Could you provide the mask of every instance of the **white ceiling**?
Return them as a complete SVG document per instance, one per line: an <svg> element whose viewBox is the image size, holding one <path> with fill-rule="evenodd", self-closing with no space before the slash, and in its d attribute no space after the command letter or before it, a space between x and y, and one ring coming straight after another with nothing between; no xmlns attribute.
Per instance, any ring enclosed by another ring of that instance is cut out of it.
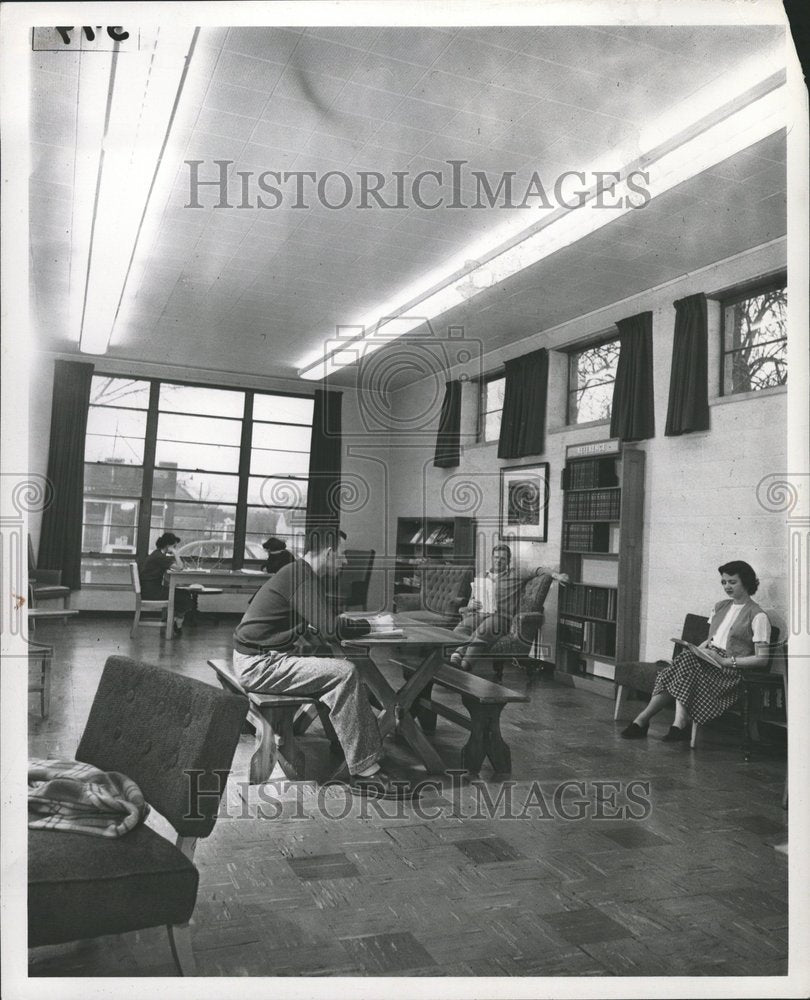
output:
<svg viewBox="0 0 810 1000"><path fill-rule="evenodd" d="M229 28L201 30L168 167L175 179L164 202L149 205L155 235L133 305L116 328L108 354L117 359L160 362L216 371L294 376L302 358L326 339L512 215L504 209L435 210L325 209L189 209L187 159L234 160L233 170L381 171L442 169L448 159L467 159L470 169L517 172L517 190L535 170L552 181L561 170L582 170L609 148L634 149L641 127L780 37L781 27L527 27L477 28ZM777 134L656 199L642 212L634 212L486 292L440 321L462 323L493 349L785 233L784 134ZM62 52L34 52L32 76L31 286L39 347L58 352L78 351L77 332L69 330L68 314L78 63Z"/></svg>

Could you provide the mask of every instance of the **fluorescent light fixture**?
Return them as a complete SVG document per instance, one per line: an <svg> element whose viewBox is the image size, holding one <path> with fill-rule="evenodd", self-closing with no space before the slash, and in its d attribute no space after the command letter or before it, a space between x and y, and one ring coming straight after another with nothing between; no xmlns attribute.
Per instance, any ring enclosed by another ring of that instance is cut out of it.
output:
<svg viewBox="0 0 810 1000"><path fill-rule="evenodd" d="M81 352L102 355L108 347L143 220L182 84L185 66L193 46L193 28L162 27L153 31L140 31L141 50L113 51L108 85L103 91L85 92L98 116L106 106L106 124L92 200L91 226L79 337ZM85 189L78 194L85 212L90 202Z"/></svg>
<svg viewBox="0 0 810 1000"><path fill-rule="evenodd" d="M637 197L628 189L625 178L632 169L643 169L650 174L646 187L653 198L779 130L786 123L786 89L784 83L784 47L769 50L731 73L727 79L717 80L645 128L635 151L613 152L612 170L617 162L625 165L621 179L614 188L611 200L626 206L628 194L636 205ZM319 380L366 355L372 336L376 343L375 350L386 345L376 340L381 315L398 318L393 336L400 337L563 248L570 245L634 209L630 207L591 209L586 205L576 209L558 209L540 225L512 222L473 244L396 295L355 324L365 331L352 342L332 351L327 340L325 352L315 360L309 354L298 372L303 380ZM608 154L589 170L608 169ZM477 267L469 269L469 260L481 260Z"/></svg>

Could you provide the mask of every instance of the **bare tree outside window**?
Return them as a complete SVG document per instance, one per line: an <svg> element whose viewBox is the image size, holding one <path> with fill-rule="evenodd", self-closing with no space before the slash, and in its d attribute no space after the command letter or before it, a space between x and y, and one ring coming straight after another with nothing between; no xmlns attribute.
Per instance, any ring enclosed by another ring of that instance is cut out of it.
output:
<svg viewBox="0 0 810 1000"><path fill-rule="evenodd" d="M505 375L495 375L484 378L479 384L478 442L490 442L499 440L504 399L505 381Z"/></svg>
<svg viewBox="0 0 810 1000"><path fill-rule="evenodd" d="M787 318L787 288L782 286L724 303L723 316L724 337L722 374L724 395L753 391L786 384L787 378L786 328Z"/></svg>
<svg viewBox="0 0 810 1000"><path fill-rule="evenodd" d="M576 424L610 419L612 406L613 392L619 355L619 339L612 340L588 347L569 356L568 424Z"/></svg>

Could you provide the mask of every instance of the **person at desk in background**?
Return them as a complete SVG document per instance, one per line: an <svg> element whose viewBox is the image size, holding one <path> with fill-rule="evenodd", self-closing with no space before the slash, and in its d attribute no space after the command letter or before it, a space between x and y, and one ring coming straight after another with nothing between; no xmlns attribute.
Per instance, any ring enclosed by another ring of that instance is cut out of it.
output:
<svg viewBox="0 0 810 1000"><path fill-rule="evenodd" d="M747 562L737 560L720 566L721 584L728 598L714 605L710 623L709 638L699 645L717 663L716 668L705 662L689 650L684 649L658 673L651 698L647 706L620 734L624 739L640 739L646 737L650 718L674 700L676 708L674 722L662 740L666 742L679 742L691 739L690 720L703 724L723 714L737 699L741 670L766 666L768 660L771 625L766 613L751 597L758 589L759 583L754 570Z"/></svg>
<svg viewBox="0 0 810 1000"><path fill-rule="evenodd" d="M273 574L277 572L286 565L294 561L295 556L287 549L286 542L272 535L262 544L262 548L266 551L267 555L266 561L262 564L261 568L265 573Z"/></svg>
<svg viewBox="0 0 810 1000"><path fill-rule="evenodd" d="M451 665L468 672L472 670L476 659L486 657L488 649L502 636L508 633L514 616L517 611L523 586L530 577L542 570L537 568L523 572L516 570L512 565L512 554L509 545L499 543L492 548L492 565L485 578L491 583L493 595L493 609L485 609L479 598L472 597L467 606L461 609L462 620L453 632L467 640L450 657ZM551 581L568 582L568 576L551 570L545 571Z"/></svg>
<svg viewBox="0 0 810 1000"><path fill-rule="evenodd" d="M175 567L179 569L183 567L182 559L174 552L174 547L180 543L181 539L170 531L160 536L156 541L154 551L148 555L139 571L142 597L145 600L168 600L169 588L164 582L165 573ZM190 594L186 589L178 588L175 592L173 628L176 634L181 634L185 616L192 607L193 602Z"/></svg>
<svg viewBox="0 0 810 1000"><path fill-rule="evenodd" d="M344 548L345 533L331 528L318 528L309 533L307 550L302 559L289 562L261 586L234 632L233 667L243 686L247 691L284 695L313 695L328 708L331 724L341 745L351 777L349 788L359 794L377 798L406 798L407 789L392 781L381 768L382 745L377 723L361 678L362 658L353 660L333 653L322 645L369 634L370 626L366 621L340 619L331 609L326 586L345 563Z"/></svg>

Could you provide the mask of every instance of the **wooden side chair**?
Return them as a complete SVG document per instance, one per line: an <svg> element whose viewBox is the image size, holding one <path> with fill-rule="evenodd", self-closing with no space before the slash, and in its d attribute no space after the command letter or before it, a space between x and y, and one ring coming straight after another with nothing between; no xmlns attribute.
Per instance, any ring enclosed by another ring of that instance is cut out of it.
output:
<svg viewBox="0 0 810 1000"><path fill-rule="evenodd" d="M30 535L28 535L28 542L29 607L36 607L42 602L52 600L62 600L64 608L68 608L71 591L69 587L62 585L61 580L62 574L61 570L43 569L37 568L33 545Z"/></svg>
<svg viewBox="0 0 810 1000"><path fill-rule="evenodd" d="M28 830L28 943L30 948L138 930L159 925L167 926L172 953L180 975L195 975L189 925L195 906L200 873L192 862L197 839L212 833L248 706L247 699L164 669L115 655L107 660L75 758L104 771L119 771L135 781L154 810L168 820L178 835L174 844L143 823L118 839L57 830Z"/></svg>
<svg viewBox="0 0 810 1000"><path fill-rule="evenodd" d="M165 628L167 623L162 619L149 619L141 620L142 612L162 612L168 610L168 600L143 600L141 593L141 588L138 564L134 561L129 564L132 587L135 595L135 613L130 635L134 638L137 627L150 627Z"/></svg>

